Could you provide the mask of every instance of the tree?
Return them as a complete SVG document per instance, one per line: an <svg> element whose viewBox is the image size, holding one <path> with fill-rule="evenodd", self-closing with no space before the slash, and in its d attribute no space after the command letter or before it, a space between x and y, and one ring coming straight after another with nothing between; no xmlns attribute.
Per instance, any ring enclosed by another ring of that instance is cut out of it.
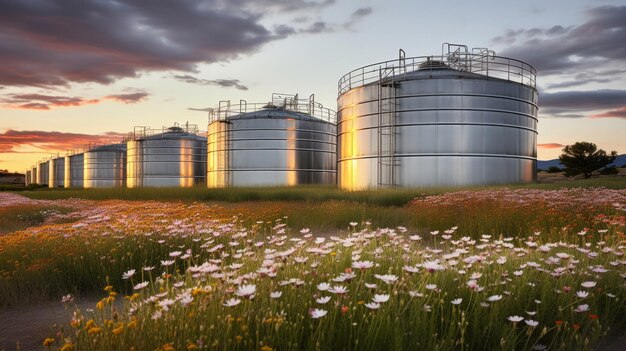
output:
<svg viewBox="0 0 626 351"><path fill-rule="evenodd" d="M586 142L576 142L575 144L566 146L563 150L563 154L559 156L560 163L564 165L565 175L568 177L583 174L585 178L590 178L593 172L609 165L617 158L617 151L611 151L610 155L607 155L606 151L597 148L597 147L594 143Z"/></svg>

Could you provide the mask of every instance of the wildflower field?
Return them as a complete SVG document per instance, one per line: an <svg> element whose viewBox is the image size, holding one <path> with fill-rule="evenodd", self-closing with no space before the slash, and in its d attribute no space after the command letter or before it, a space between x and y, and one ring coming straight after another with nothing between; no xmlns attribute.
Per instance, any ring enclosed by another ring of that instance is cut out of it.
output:
<svg viewBox="0 0 626 351"><path fill-rule="evenodd" d="M367 202L355 198L308 201L258 199L254 201L220 202L101 200L35 200L8 193L0 193L0 217L20 212L41 214L41 221L12 219L12 229L0 236L0 310L54 299L66 305L71 322L44 335L32 335L43 350L519 350L601 350L607 338L626 335L626 239L625 235L626 189L591 188L560 189L497 188L412 195L403 205ZM89 308L79 309L73 301L98 296Z"/></svg>

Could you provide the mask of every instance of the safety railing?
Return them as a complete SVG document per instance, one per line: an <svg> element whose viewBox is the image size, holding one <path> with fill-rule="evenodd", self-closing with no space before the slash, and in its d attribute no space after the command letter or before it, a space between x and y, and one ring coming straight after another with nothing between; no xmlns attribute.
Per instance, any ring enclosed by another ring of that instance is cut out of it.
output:
<svg viewBox="0 0 626 351"><path fill-rule="evenodd" d="M192 124L187 123L183 125L179 125L178 123L174 123L174 125L170 127L154 128L147 126L135 126L133 132L128 133L124 140L124 141L144 139L148 137L171 135L173 133L179 133L192 134L200 136L206 136L206 132L199 131L198 125Z"/></svg>
<svg viewBox="0 0 626 351"><path fill-rule="evenodd" d="M381 62L358 68L344 75L338 82L338 91L340 95L351 89L379 81L381 76L386 77L393 75L395 80L401 79L409 73L417 71L439 70L445 68L482 75L488 77L497 78L519 83L536 88L536 69L528 63L511 58L496 56L493 51L483 48L476 48L469 52L466 46L444 43L441 55L421 56L405 58L402 49L398 59Z"/></svg>
<svg viewBox="0 0 626 351"><path fill-rule="evenodd" d="M300 99L298 95L273 93L271 102L262 103L250 103L245 100L240 100L238 104L231 104L231 100L220 101L218 106L209 110L209 118L208 123L210 124L215 121L223 121L242 114L266 110L279 110L290 111L307 115L320 120L332 123L336 123L336 111L323 107L323 105L315 101L314 94L310 95L308 99Z"/></svg>

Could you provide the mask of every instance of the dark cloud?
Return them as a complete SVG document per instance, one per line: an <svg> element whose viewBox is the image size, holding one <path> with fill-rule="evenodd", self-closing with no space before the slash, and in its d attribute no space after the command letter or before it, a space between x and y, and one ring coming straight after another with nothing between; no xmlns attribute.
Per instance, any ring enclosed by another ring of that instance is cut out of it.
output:
<svg viewBox="0 0 626 351"><path fill-rule="evenodd" d="M613 79L605 78L591 78L589 79L583 79L577 80L565 81L558 83L550 84L545 87L548 89L555 89L570 88L576 86L584 85L590 83L608 83L614 80Z"/></svg>
<svg viewBox="0 0 626 351"><path fill-rule="evenodd" d="M536 145L539 147L542 148L563 148L565 145L558 143L541 143Z"/></svg>
<svg viewBox="0 0 626 351"><path fill-rule="evenodd" d="M603 90L585 91L564 91L552 93L545 93L540 94L539 103L541 115L549 115L557 117L578 118L588 116L584 112L621 108L626 105L626 90L622 90L602 89ZM603 117L609 117L608 115Z"/></svg>
<svg viewBox="0 0 626 351"><path fill-rule="evenodd" d="M594 110L621 107L626 105L626 90L601 89L603 90L585 91L567 91L551 93L544 93L540 95L539 103L541 107L560 108L564 108L580 110Z"/></svg>
<svg viewBox="0 0 626 351"><path fill-rule="evenodd" d="M626 30L626 6L603 6L587 10L587 20L582 24L568 28L557 26L545 29L536 28L528 30L520 30L510 31L493 40L499 43L514 43L498 54L523 60L535 66L541 75L560 74L575 74L583 69L614 66L622 67L626 58Z"/></svg>
<svg viewBox="0 0 626 351"><path fill-rule="evenodd" d="M334 31L334 28L331 28L326 22L320 21L318 21L313 23L309 26L300 30L299 32L302 33L312 33L314 34L328 32Z"/></svg>
<svg viewBox="0 0 626 351"><path fill-rule="evenodd" d="M188 110L202 112L209 112L213 110L213 108L187 108Z"/></svg>
<svg viewBox="0 0 626 351"><path fill-rule="evenodd" d="M118 142L127 134L115 132L108 132L98 135L94 135L88 134L40 131L21 131L9 129L4 132L0 133L0 153L20 153L19 147L30 146L49 152L59 152L81 148L91 143L101 143Z"/></svg>
<svg viewBox="0 0 626 351"><path fill-rule="evenodd" d="M202 79L189 75L175 75L174 78L180 81L193 84L202 85L212 85L229 88L229 87L233 87L240 90L248 90L248 87L240 83L239 79L220 79L212 80Z"/></svg>
<svg viewBox="0 0 626 351"><path fill-rule="evenodd" d="M98 99L86 99L79 97L72 97L38 94L12 94L0 99L0 103L4 104L5 107L20 109L48 110L54 107L60 107L79 106L89 104L95 104L101 101Z"/></svg>
<svg viewBox="0 0 626 351"><path fill-rule="evenodd" d="M139 92L129 93L115 94L106 96L105 99L107 99L127 104L132 104L143 101L147 98L150 94L144 91L137 91Z"/></svg>
<svg viewBox="0 0 626 351"><path fill-rule="evenodd" d="M619 109L607 111L603 113L596 114L589 116L592 118L621 118L626 119L626 106L624 106L620 108Z"/></svg>
<svg viewBox="0 0 626 351"><path fill-rule="evenodd" d="M350 29L357 23L363 19L363 18L372 14L373 10L371 7L363 7L356 10L352 13L349 21L344 24L344 27Z"/></svg>
<svg viewBox="0 0 626 351"><path fill-rule="evenodd" d="M73 107L91 104L95 104L100 103L104 100L111 100L117 102L129 104L140 102L145 100L150 94L144 91L135 91L132 92L108 95L99 99L88 99L80 97L73 97L53 95L41 94L34 93L30 94L10 94L0 98L0 103L7 108L39 110L48 110L59 107Z"/></svg>
<svg viewBox="0 0 626 351"><path fill-rule="evenodd" d="M162 70L193 71L197 64L219 62L257 51L265 44L295 33L283 30L273 32L261 23L268 12L295 12L323 8L335 1L271 0L201 0L130 0L110 1L88 0L80 1L48 0L44 1L0 1L0 55L3 63L0 67L0 85L45 87L66 85L70 82L87 82L110 83L122 77L136 77L141 71Z"/></svg>

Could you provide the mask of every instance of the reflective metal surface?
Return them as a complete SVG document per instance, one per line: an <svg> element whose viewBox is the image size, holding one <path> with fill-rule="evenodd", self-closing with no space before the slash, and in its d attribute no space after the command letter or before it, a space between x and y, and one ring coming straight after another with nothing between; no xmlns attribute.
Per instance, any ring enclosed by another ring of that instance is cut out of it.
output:
<svg viewBox="0 0 626 351"><path fill-rule="evenodd" d="M47 185L49 181L49 162L47 161L42 161L38 163L37 164L37 184L42 185Z"/></svg>
<svg viewBox="0 0 626 351"><path fill-rule="evenodd" d="M30 180L30 184L38 184L37 173L37 166L33 166L30 173L31 177Z"/></svg>
<svg viewBox="0 0 626 351"><path fill-rule="evenodd" d="M64 187L65 173L65 157L60 157L58 158L54 158L49 161L49 179L48 186L51 188L60 187Z"/></svg>
<svg viewBox="0 0 626 351"><path fill-rule="evenodd" d="M289 186L305 184L336 184L336 124L322 120L305 113L291 111L287 108L273 105L257 111L231 115L225 119L214 119L208 127L207 178L207 187L248 186Z"/></svg>
<svg viewBox="0 0 626 351"><path fill-rule="evenodd" d="M533 86L483 75L430 65L427 69L385 76L379 81L349 89L338 97L338 181L341 188L354 190L390 186L413 187L534 182L536 178L537 92Z"/></svg>
<svg viewBox="0 0 626 351"><path fill-rule="evenodd" d="M82 188L84 183L84 154L81 153L79 154L70 155L65 157L65 171L64 173L65 177L64 184L65 188Z"/></svg>
<svg viewBox="0 0 626 351"><path fill-rule="evenodd" d="M84 188L121 187L125 186L126 154L126 144L113 144L94 148L84 153L84 182L83 184Z"/></svg>
<svg viewBox="0 0 626 351"><path fill-rule="evenodd" d="M137 135L127 142L127 187L190 187L205 182L206 172L207 138L186 131L179 127L169 128L166 132L153 135Z"/></svg>

